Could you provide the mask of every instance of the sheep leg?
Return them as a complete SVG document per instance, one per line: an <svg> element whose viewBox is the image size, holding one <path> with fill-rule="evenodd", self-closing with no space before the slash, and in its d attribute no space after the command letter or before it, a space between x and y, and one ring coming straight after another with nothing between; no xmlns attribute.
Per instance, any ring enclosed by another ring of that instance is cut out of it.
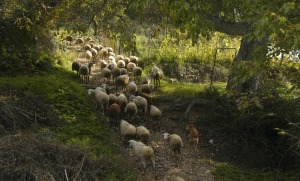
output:
<svg viewBox="0 0 300 181"><path fill-rule="evenodd" d="M146 167L145 158L142 157L141 159L144 170Z"/></svg>
<svg viewBox="0 0 300 181"><path fill-rule="evenodd" d="M155 168L155 157L156 156L152 155L151 158L153 166L154 170Z"/></svg>

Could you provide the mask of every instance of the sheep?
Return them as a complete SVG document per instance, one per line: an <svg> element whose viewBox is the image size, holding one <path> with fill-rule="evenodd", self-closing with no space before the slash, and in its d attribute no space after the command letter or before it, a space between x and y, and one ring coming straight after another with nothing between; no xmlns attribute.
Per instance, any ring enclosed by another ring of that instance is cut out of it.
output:
<svg viewBox="0 0 300 181"><path fill-rule="evenodd" d="M129 95L135 95L137 91L137 86L134 81L132 81L128 83L126 87L126 90Z"/></svg>
<svg viewBox="0 0 300 181"><path fill-rule="evenodd" d="M138 65L138 57L136 56L131 56L129 57L130 61L130 62L135 63L133 64Z"/></svg>
<svg viewBox="0 0 300 181"><path fill-rule="evenodd" d="M108 52L106 48L102 48L98 53L99 56L101 60L106 60L106 59L108 56Z"/></svg>
<svg viewBox="0 0 300 181"><path fill-rule="evenodd" d="M109 84L103 83L102 83L100 87L105 90L105 93L110 94L110 89L108 85Z"/></svg>
<svg viewBox="0 0 300 181"><path fill-rule="evenodd" d="M125 62L122 60L118 60L117 63L117 67L121 68L125 68Z"/></svg>
<svg viewBox="0 0 300 181"><path fill-rule="evenodd" d="M94 63L98 52L95 48L91 48L90 51L92 54L93 61Z"/></svg>
<svg viewBox="0 0 300 181"><path fill-rule="evenodd" d="M118 60L123 60L124 58L124 56L122 55L116 55L115 58L116 62L120 61ZM124 61L124 63L125 63L125 62Z"/></svg>
<svg viewBox="0 0 300 181"><path fill-rule="evenodd" d="M143 126L138 126L137 129L137 139L144 143L144 144L148 145L150 142L150 131L146 128Z"/></svg>
<svg viewBox="0 0 300 181"><path fill-rule="evenodd" d="M75 40L75 45L80 45L84 43L83 39L79 37L78 36Z"/></svg>
<svg viewBox="0 0 300 181"><path fill-rule="evenodd" d="M141 92L142 93L137 94L140 96L146 99L148 104L148 106L149 108L151 104L152 106L152 96L149 95L149 94Z"/></svg>
<svg viewBox="0 0 300 181"><path fill-rule="evenodd" d="M110 56L109 54L108 61L111 62L116 62L115 57L114 56Z"/></svg>
<svg viewBox="0 0 300 181"><path fill-rule="evenodd" d="M99 65L100 63L100 68L102 69L107 67L107 62L104 60L100 60Z"/></svg>
<svg viewBox="0 0 300 181"><path fill-rule="evenodd" d="M151 81L151 77L152 79L151 74L148 74L146 75L142 78L141 84L145 84L150 85Z"/></svg>
<svg viewBox="0 0 300 181"><path fill-rule="evenodd" d="M115 61L111 61L107 67L107 68L111 70L116 67L118 66L116 65Z"/></svg>
<svg viewBox="0 0 300 181"><path fill-rule="evenodd" d="M89 63L88 65L86 64L81 64L80 68L79 69L79 77L80 75L83 77L81 78L84 83L84 79L86 84L89 82L89 76L91 68L93 64Z"/></svg>
<svg viewBox="0 0 300 181"><path fill-rule="evenodd" d="M163 71L159 68L155 66L154 65L151 69L151 77L152 77L154 81L153 80L154 84L154 88L156 91L159 86L160 88L160 81L163 76Z"/></svg>
<svg viewBox="0 0 300 181"><path fill-rule="evenodd" d="M125 62L125 66L128 66L126 65L130 62L130 58L128 57L124 57L123 61Z"/></svg>
<svg viewBox="0 0 300 181"><path fill-rule="evenodd" d="M88 44L84 46L83 49L86 50L86 51L91 49L91 45Z"/></svg>
<svg viewBox="0 0 300 181"><path fill-rule="evenodd" d="M127 75L121 75L119 76L115 79L115 81L116 91L114 92L118 93L118 87L121 87L123 91L124 89L124 88L129 82L129 76Z"/></svg>
<svg viewBox="0 0 300 181"><path fill-rule="evenodd" d="M101 50L103 47L102 45L96 44L92 47L97 50L97 52Z"/></svg>
<svg viewBox="0 0 300 181"><path fill-rule="evenodd" d="M85 57L88 61L89 63L90 61L93 56L91 51L90 50L86 50L85 55Z"/></svg>
<svg viewBox="0 0 300 181"><path fill-rule="evenodd" d="M100 112L102 112L104 116L105 111L108 109L109 100L109 96L104 92L100 89L95 88L97 89L92 90L94 89L88 89L88 94L94 96L94 98L96 101L96 105L95 109L97 109L100 105Z"/></svg>
<svg viewBox="0 0 300 181"><path fill-rule="evenodd" d="M121 72L119 68L118 67L114 67L111 71L113 82L114 84L115 82L115 78L121 75Z"/></svg>
<svg viewBox="0 0 300 181"><path fill-rule="evenodd" d="M142 84L139 88L142 93L150 94L151 92L150 86L147 84Z"/></svg>
<svg viewBox="0 0 300 181"><path fill-rule="evenodd" d="M190 143L191 141L193 145L195 150L197 149L197 147L199 140L199 134L197 130L193 125L194 124L188 124L186 127L187 130L189 130L189 136L188 134L189 140Z"/></svg>
<svg viewBox="0 0 300 181"><path fill-rule="evenodd" d="M122 114L122 117L125 112L125 108L128 103L128 101L125 95L121 93L122 94L119 94L117 98L117 102L121 109L121 116Z"/></svg>
<svg viewBox="0 0 300 181"><path fill-rule="evenodd" d="M126 75L128 73L127 69L123 68L120 68L120 75Z"/></svg>
<svg viewBox="0 0 300 181"><path fill-rule="evenodd" d="M106 47L107 51L109 52L113 52L113 48L109 47Z"/></svg>
<svg viewBox="0 0 300 181"><path fill-rule="evenodd" d="M125 112L126 116L130 119L135 120L135 117L138 111L138 109L137 105L133 102L129 102L126 106L125 108ZM133 120L132 122L134 122Z"/></svg>
<svg viewBox="0 0 300 181"><path fill-rule="evenodd" d="M109 52L109 56L115 57L115 53L111 52Z"/></svg>
<svg viewBox="0 0 300 181"><path fill-rule="evenodd" d="M102 78L103 78L109 82L111 77L111 70L107 68L103 68L101 71L101 74Z"/></svg>
<svg viewBox="0 0 300 181"><path fill-rule="evenodd" d="M136 67L136 64L132 62L129 62L126 66L126 68L128 72L132 72L133 67Z"/></svg>
<svg viewBox="0 0 300 181"><path fill-rule="evenodd" d="M109 96L109 105L112 105L113 103L117 103L117 96L114 94L110 93Z"/></svg>
<svg viewBox="0 0 300 181"><path fill-rule="evenodd" d="M78 77L79 76L80 62L76 60L74 62L73 60L72 67L72 71L74 76L74 71L76 71L76 76Z"/></svg>
<svg viewBox="0 0 300 181"><path fill-rule="evenodd" d="M136 105L138 109L139 110L140 110L143 115L146 115L148 107L148 103L146 99L144 97L138 96L133 96L133 95L129 97L129 100L134 102Z"/></svg>
<svg viewBox="0 0 300 181"><path fill-rule="evenodd" d="M136 127L131 124L128 122L124 120L120 120L120 131L121 137L123 141L124 144L127 144L128 142L128 140L133 139L136 137Z"/></svg>
<svg viewBox="0 0 300 181"><path fill-rule="evenodd" d="M160 130L160 120L162 116L162 112L155 106L154 105L150 105L149 107L149 111L150 117L151 117L153 122L157 124L155 124Z"/></svg>
<svg viewBox="0 0 300 181"><path fill-rule="evenodd" d="M133 78L136 82L136 79L139 84L141 77L143 71L141 67L133 67L132 70Z"/></svg>
<svg viewBox="0 0 300 181"><path fill-rule="evenodd" d="M182 177L174 175L172 175L169 180L170 181L185 181Z"/></svg>
<svg viewBox="0 0 300 181"><path fill-rule="evenodd" d="M172 157L176 156L177 157L181 152L181 148L183 145L183 143L181 137L179 135L175 134L164 133L163 136L164 138L168 143L170 150L168 151L172 151L171 156Z"/></svg>
<svg viewBox="0 0 300 181"><path fill-rule="evenodd" d="M114 103L110 105L108 109L108 114L110 122L110 129L113 125L116 132L117 128L119 117L121 111L120 106L116 103Z"/></svg>
<svg viewBox="0 0 300 181"><path fill-rule="evenodd" d="M129 147L134 149L134 154L140 158L144 169L146 168L146 160L151 160L153 165L153 169L155 170L155 156L153 148L142 143L143 142L138 142L134 140L130 140L129 143Z"/></svg>

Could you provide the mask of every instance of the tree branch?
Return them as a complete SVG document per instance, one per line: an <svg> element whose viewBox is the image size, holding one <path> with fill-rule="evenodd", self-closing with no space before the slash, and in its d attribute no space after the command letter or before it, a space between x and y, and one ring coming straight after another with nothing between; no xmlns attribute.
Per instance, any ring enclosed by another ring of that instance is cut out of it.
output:
<svg viewBox="0 0 300 181"><path fill-rule="evenodd" d="M198 14L201 19L207 20L212 22L212 26L214 30L224 33L229 35L242 36L251 32L252 25L248 22L230 22L226 21L222 18L217 16L207 15L200 12Z"/></svg>

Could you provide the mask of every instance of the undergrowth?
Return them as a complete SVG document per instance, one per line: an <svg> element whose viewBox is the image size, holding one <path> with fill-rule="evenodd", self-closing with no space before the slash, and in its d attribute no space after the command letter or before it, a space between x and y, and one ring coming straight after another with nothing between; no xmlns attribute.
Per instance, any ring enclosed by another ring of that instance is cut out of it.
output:
<svg viewBox="0 0 300 181"><path fill-rule="evenodd" d="M32 77L28 76L20 75L14 77L6 76L0 77L0 90L8 92L21 92L26 97L31 97L33 98L37 96L44 97L40 101L47 100L43 104L47 104L53 115L57 120L50 125L40 125L37 127L28 128L27 130L39 135L43 138L55 142L57 142L71 146L75 146L88 151L95 159L106 158L110 158L115 161L110 163L113 169L107 170L101 179L117 180L121 180L128 177L126 171L120 165L124 165L124 161L121 155L118 147L111 138L103 117L100 116L92 109L93 105L91 99L88 95L85 88L80 85L77 79L74 78L69 70L65 71L64 69L56 69L55 73L43 73ZM10 98L4 98L4 94L1 99L6 100ZM26 131L21 129L19 127L20 131ZM132 178L134 181L134 176Z"/></svg>
<svg viewBox="0 0 300 181"><path fill-rule="evenodd" d="M216 169L213 173L214 177L217 181L219 180L226 181L242 181L240 180L247 181L298 181L300 177L300 173L290 172L285 172L277 171L270 169L246 169L240 168L230 165L223 163L213 163L211 162L214 167L215 165Z"/></svg>

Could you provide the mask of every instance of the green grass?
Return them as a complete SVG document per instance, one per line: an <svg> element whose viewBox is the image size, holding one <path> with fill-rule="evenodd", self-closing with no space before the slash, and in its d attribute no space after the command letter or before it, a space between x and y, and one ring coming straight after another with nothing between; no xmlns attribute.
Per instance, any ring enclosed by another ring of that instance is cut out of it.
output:
<svg viewBox="0 0 300 181"><path fill-rule="evenodd" d="M210 89L210 84L206 83L207 84L197 83L199 84L183 82L170 83L165 81L161 81L161 85L160 89L163 95L177 98L181 97L182 98L189 98L196 97L199 93L204 91L208 89ZM213 88L214 88L219 91L222 92L225 90L226 83L217 83L213 84Z"/></svg>
<svg viewBox="0 0 300 181"><path fill-rule="evenodd" d="M114 141L109 134L110 132L108 126L100 115L93 110L94 105L92 104L91 97L89 97L85 88L80 85L78 80L73 77L69 67L65 69L60 67L50 74L44 73L31 77L22 75L14 76L16 77L4 76L0 76L0 90L22 92L27 96L31 97L40 96L44 99L53 113L59 120L48 127L42 125L38 127L27 130L25 131L32 131L44 138L51 141L58 142L68 145L79 147L91 153L95 159L103 157L111 157L113 161L115 169L109 172L108 178L116 178L111 180L117 180L124 177L128 177L126 173L117 165L124 165L124 160L120 153L120 149L118 144L114 144ZM132 171L131 174L135 174Z"/></svg>
<svg viewBox="0 0 300 181"><path fill-rule="evenodd" d="M245 169L236 167L228 164L222 163L209 162L216 167L216 170L211 174L213 174L215 179L217 180L228 181L298 181L300 178L300 173L284 173L279 171L267 169L260 169L262 170L254 169Z"/></svg>

